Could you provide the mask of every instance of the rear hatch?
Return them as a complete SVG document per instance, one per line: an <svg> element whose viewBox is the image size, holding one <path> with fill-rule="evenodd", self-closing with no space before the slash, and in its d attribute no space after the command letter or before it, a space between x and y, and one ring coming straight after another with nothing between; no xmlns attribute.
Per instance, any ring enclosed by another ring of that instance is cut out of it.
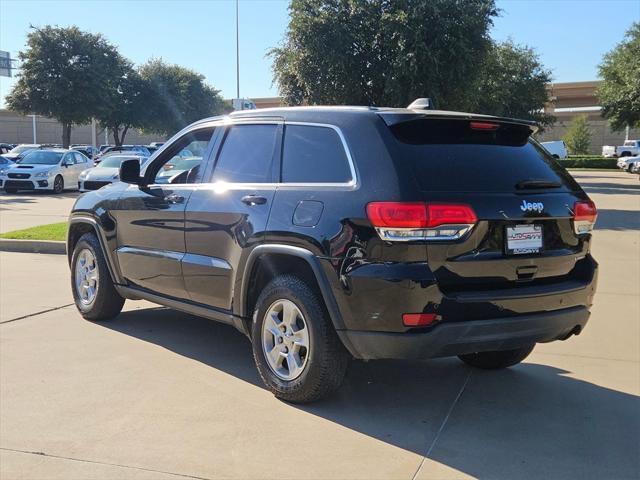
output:
<svg viewBox="0 0 640 480"><path fill-rule="evenodd" d="M560 288L578 287L589 281L594 272L588 255L590 235L587 228L581 235L574 231L574 212L576 204L590 201L572 177L538 144L529 137L536 129L531 123L487 117L439 117L431 115L415 115L404 121L386 121L393 137L389 147L397 168L412 176L421 197L427 204L469 205L477 217L472 229L457 240L429 240L425 242L428 262L444 295L478 297L507 294L515 288L522 294L526 288L532 295L541 287L555 284Z"/></svg>

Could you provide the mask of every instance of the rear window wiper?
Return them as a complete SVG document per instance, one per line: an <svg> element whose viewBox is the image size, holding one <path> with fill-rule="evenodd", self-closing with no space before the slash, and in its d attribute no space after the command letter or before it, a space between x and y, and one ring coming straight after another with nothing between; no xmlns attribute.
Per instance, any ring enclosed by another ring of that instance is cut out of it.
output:
<svg viewBox="0 0 640 480"><path fill-rule="evenodd" d="M562 185L558 182L549 180L531 179L520 181L515 185L517 189L533 189L556 188L560 188Z"/></svg>

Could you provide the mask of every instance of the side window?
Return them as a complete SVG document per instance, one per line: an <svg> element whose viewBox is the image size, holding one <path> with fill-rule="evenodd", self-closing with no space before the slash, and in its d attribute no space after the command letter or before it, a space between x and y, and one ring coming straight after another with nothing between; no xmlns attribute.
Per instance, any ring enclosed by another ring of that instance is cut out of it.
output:
<svg viewBox="0 0 640 480"><path fill-rule="evenodd" d="M76 162L75 161L72 154L70 153L66 153L62 158L61 166L62 165L66 164L68 165L72 165Z"/></svg>
<svg viewBox="0 0 640 480"><path fill-rule="evenodd" d="M274 151L277 141L278 125L272 124L257 124L255 125L236 125L231 127L227 133L216 162L212 182L221 181L232 183L269 183L273 181L272 174Z"/></svg>
<svg viewBox="0 0 640 480"><path fill-rule="evenodd" d="M334 129L327 127L304 125L286 125L284 139L282 167L282 181L286 183L346 183L353 179L345 149L339 135Z"/></svg>
<svg viewBox="0 0 640 480"><path fill-rule="evenodd" d="M74 152L75 163L77 164L81 164L86 163L85 157L81 154L76 152L75 154Z"/></svg>
<svg viewBox="0 0 640 480"><path fill-rule="evenodd" d="M147 175L154 179L152 183L157 184L173 184L200 183L203 168L205 167L201 165L216 127L210 127L188 133L176 141L165 150L162 155L155 159Z"/></svg>

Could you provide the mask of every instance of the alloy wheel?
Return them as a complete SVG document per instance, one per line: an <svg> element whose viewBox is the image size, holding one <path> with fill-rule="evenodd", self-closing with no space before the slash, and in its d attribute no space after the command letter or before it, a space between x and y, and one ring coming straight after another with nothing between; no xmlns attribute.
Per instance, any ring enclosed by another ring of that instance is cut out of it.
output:
<svg viewBox="0 0 640 480"><path fill-rule="evenodd" d="M54 181L54 192L56 193L60 193L62 192L64 187L63 183L63 179L60 177L56 177Z"/></svg>
<svg viewBox="0 0 640 480"><path fill-rule="evenodd" d="M78 253L75 268L75 280L76 292L82 304L87 306L92 304L95 300L99 285L98 267L96 259L92 251L85 248Z"/></svg>
<svg viewBox="0 0 640 480"><path fill-rule="evenodd" d="M267 309L262 326L262 345L265 358L269 367L277 377L283 380L292 380L300 376L303 372L308 360L310 349L310 341L309 332L306 321L302 313L295 303L289 300L282 299L276 301Z"/></svg>

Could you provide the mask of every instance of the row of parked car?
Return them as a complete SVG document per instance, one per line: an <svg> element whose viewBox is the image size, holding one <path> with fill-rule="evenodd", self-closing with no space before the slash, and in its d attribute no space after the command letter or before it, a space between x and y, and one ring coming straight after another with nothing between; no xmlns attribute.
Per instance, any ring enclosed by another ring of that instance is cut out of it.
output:
<svg viewBox="0 0 640 480"><path fill-rule="evenodd" d="M98 148L91 145L83 144L74 144L69 148L78 151L79 151L89 158L97 161L102 156L109 153L120 151L135 151L149 157L152 154L165 142L153 142L148 145L128 145L116 146L108 144L102 145ZM32 150L50 148L62 148L62 144L16 144L0 143L0 155L15 162L21 158L27 153Z"/></svg>
<svg viewBox="0 0 640 480"><path fill-rule="evenodd" d="M69 149L64 149L57 145L43 145L25 144L15 146L0 156L0 186L6 193L15 193L21 190L44 190L59 194L66 189L77 189L81 191L95 190L107 184L118 180L119 165L125 160L137 159L142 165L162 143L157 142L148 146L134 145L115 146L105 145L98 149L88 145L74 145ZM5 144L0 144L0 148L5 148ZM183 154L189 155L190 151Z"/></svg>
<svg viewBox="0 0 640 480"><path fill-rule="evenodd" d="M619 157L617 164L618 168L629 173L640 174L640 154L635 156L629 156Z"/></svg>

